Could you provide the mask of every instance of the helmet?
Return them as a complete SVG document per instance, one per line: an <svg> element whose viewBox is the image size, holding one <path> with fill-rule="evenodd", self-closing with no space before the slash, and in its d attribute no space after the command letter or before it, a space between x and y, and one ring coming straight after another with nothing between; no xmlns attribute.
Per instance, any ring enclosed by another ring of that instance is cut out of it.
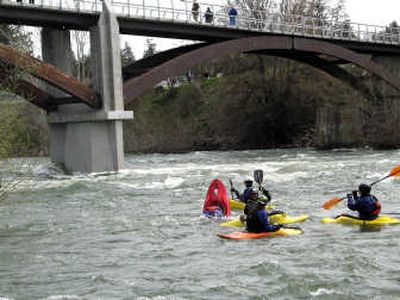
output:
<svg viewBox="0 0 400 300"><path fill-rule="evenodd" d="M248 187L252 187L253 183L253 180L251 179L245 179L244 182L245 186Z"/></svg>
<svg viewBox="0 0 400 300"><path fill-rule="evenodd" d="M369 195L371 190L371 187L369 185L365 184L360 184L358 190L359 188L359 190L362 196L363 195Z"/></svg>
<svg viewBox="0 0 400 300"><path fill-rule="evenodd" d="M250 193L250 198L253 199L257 199L258 197L258 191L255 189L253 188L251 189L249 195Z"/></svg>

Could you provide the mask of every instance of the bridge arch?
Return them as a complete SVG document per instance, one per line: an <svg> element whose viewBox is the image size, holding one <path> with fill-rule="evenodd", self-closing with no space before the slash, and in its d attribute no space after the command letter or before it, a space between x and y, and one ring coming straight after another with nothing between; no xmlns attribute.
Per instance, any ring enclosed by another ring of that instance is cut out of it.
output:
<svg viewBox="0 0 400 300"><path fill-rule="evenodd" d="M124 97L125 105L128 104L147 90L168 77L176 76L197 65L203 63L232 54L258 52L269 52L273 51L275 56L280 56L304 62L314 66L338 78L346 78L353 87L359 87L354 77L343 69L330 64L330 67L324 67L324 61L316 55L327 55L356 65L380 78L396 89L400 91L400 84L397 79L385 70L383 66L373 61L370 56L358 53L332 43L311 39L286 36L261 36L259 37L241 38L213 44L196 49L174 58L162 64L139 76L127 80L124 85ZM306 56L300 57L295 57L295 52L308 54ZM294 58L289 54L293 52ZM314 59L304 58L308 56Z"/></svg>

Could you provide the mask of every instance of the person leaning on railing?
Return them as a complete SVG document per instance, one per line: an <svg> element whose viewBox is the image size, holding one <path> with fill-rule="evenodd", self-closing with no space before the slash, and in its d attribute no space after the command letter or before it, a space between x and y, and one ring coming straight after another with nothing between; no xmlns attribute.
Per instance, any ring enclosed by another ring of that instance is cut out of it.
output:
<svg viewBox="0 0 400 300"><path fill-rule="evenodd" d="M214 15L210 8L211 7L208 7L204 16L206 24L207 23L212 23L213 21L213 15Z"/></svg>
<svg viewBox="0 0 400 300"><path fill-rule="evenodd" d="M200 7L196 0L193 1L192 9L192 13L194 21L198 22L199 13Z"/></svg>
<svg viewBox="0 0 400 300"><path fill-rule="evenodd" d="M229 17L229 25L232 26L236 26L236 21L238 14L237 10L236 9L233 5L232 5L228 13Z"/></svg>

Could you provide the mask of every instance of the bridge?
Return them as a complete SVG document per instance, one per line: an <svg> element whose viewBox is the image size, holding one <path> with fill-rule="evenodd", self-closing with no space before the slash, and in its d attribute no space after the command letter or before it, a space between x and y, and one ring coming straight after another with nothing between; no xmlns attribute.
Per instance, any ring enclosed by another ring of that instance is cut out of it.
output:
<svg viewBox="0 0 400 300"><path fill-rule="evenodd" d="M32 103L47 111L50 131L50 155L53 162L63 164L69 172L93 172L118 171L123 165L122 121L133 117L133 112L124 111L124 106L133 101L144 92L166 78L181 74L192 67L219 57L239 53L252 53L284 57L308 64L348 83L367 97L372 97L370 89L342 66L349 63L356 65L385 82L390 91L400 90L400 82L398 76L400 49L400 30L396 28L344 22L340 23L304 16L283 14L261 11L240 11L233 24L228 21L227 7L200 3L200 18L197 22L192 18L191 1L174 1L146 0L65 0L34 0L26 1L0 0L0 22L42 27L42 61L0 44L0 60L7 65L24 69L47 84L38 86L27 80L19 80L18 91L29 98ZM119 34L127 34L195 40L194 44L172 49L138 61L122 70L120 59ZM90 87L71 77L71 64L67 57L71 50L69 30L85 30L90 32L91 42L91 61L94 77ZM203 15L207 6L215 13L212 22L205 22Z"/></svg>

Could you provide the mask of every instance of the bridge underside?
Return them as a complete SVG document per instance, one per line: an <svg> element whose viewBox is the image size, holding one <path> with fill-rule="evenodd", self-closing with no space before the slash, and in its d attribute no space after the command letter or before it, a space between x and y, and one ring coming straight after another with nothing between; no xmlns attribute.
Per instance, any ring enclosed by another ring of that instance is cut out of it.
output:
<svg viewBox="0 0 400 300"><path fill-rule="evenodd" d="M285 58L308 64L325 72L349 84L368 98L373 97L369 89L355 76L339 65L345 63L352 63L383 80L396 89L400 90L399 81L382 66L372 61L370 56L362 54L328 43L309 39L280 36L261 36L232 40L213 44L205 43L198 43L175 48L138 61L126 67L122 70L124 81L124 101L126 105L146 91L167 78L179 75L196 65L229 55L243 53L276 56ZM99 101L96 94L92 89L53 66L42 62L26 54L21 53L7 46L0 44L0 61L8 67L21 69L67 93L71 97L58 98L54 97L35 85L24 79L19 79L16 83L17 90L20 95L25 97L34 104L48 111L57 109L59 104L83 103L91 107L98 107Z"/></svg>
<svg viewBox="0 0 400 300"><path fill-rule="evenodd" d="M278 56L309 64L335 77L345 81L368 97L372 97L367 87L362 84L358 78L339 66L339 63L352 63L381 79L394 88L400 91L400 81L381 65L374 62L369 55L364 55L330 43L315 40L285 36L262 36L238 39L212 44L196 44L171 50L167 53L161 53L133 64L125 68L123 73L126 80L124 87L124 100L127 105L150 88L165 79L182 74L187 70L199 64L206 63L214 59L234 54L245 53L253 53ZM323 57L332 57L337 60L331 60Z"/></svg>

